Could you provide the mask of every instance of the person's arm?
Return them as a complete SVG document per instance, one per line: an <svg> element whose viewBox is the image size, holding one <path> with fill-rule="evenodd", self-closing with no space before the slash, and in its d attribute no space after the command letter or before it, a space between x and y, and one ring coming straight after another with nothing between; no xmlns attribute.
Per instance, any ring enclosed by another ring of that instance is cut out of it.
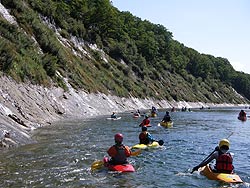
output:
<svg viewBox="0 0 250 188"><path fill-rule="evenodd" d="M195 170L196 172L199 168L204 166L211 162L213 159L217 159L219 155L219 151L217 150L219 150L219 146L216 146L215 150L205 159L198 165L193 168L191 172L192 174Z"/></svg>
<svg viewBox="0 0 250 188"><path fill-rule="evenodd" d="M147 135L149 141L153 142L154 140L151 134L149 132Z"/></svg>
<svg viewBox="0 0 250 188"><path fill-rule="evenodd" d="M139 126L141 127L142 126L146 125L145 121L146 123L146 119L144 119Z"/></svg>
<svg viewBox="0 0 250 188"><path fill-rule="evenodd" d="M127 146L125 146L125 153L126 157L130 157L131 155L131 151L129 147Z"/></svg>
<svg viewBox="0 0 250 188"><path fill-rule="evenodd" d="M216 155L218 154L215 153L213 154L206 160L202 162L197 166L202 167L208 164L214 159L216 159Z"/></svg>
<svg viewBox="0 0 250 188"><path fill-rule="evenodd" d="M193 171L197 171L199 168L204 166L210 163L212 160L217 158L218 156L218 152L214 152L210 157L200 163L200 164L193 168Z"/></svg>
<svg viewBox="0 0 250 188"><path fill-rule="evenodd" d="M143 123L143 120L139 125L139 127L142 127Z"/></svg>

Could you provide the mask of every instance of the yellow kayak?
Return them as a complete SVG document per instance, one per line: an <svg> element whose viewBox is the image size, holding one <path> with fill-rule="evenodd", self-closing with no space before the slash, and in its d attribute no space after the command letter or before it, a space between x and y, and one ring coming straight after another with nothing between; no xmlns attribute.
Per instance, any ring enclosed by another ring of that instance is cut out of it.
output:
<svg viewBox="0 0 250 188"><path fill-rule="evenodd" d="M200 173L205 176L209 179L212 180L216 180L225 182L230 183L243 183L243 182L240 177L236 174L217 173L213 172L209 166L210 165L207 165L199 169Z"/></svg>
<svg viewBox="0 0 250 188"><path fill-rule="evenodd" d="M169 128L173 126L173 122L172 121L166 122L161 121L160 124L160 125L164 127Z"/></svg>
<svg viewBox="0 0 250 188"><path fill-rule="evenodd" d="M151 117L157 117L157 113L153 112L151 113Z"/></svg>
<svg viewBox="0 0 250 188"><path fill-rule="evenodd" d="M147 145L143 144L137 144L133 146L132 145L132 149L143 149L152 148L156 148L160 146L158 142L154 141L153 143Z"/></svg>

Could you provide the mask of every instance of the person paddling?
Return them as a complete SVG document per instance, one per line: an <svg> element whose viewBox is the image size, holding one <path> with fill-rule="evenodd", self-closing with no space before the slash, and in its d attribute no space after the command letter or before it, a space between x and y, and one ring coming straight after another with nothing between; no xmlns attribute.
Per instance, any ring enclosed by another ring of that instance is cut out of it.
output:
<svg viewBox="0 0 250 188"><path fill-rule="evenodd" d="M139 126L141 127L144 126L149 126L150 124L150 122L149 115L146 114L144 119L140 124Z"/></svg>
<svg viewBox="0 0 250 188"><path fill-rule="evenodd" d="M142 126L142 132L139 134L139 138L140 144L146 144L144 145L151 144L154 140L152 136L148 131L147 133L147 128L146 126Z"/></svg>
<svg viewBox="0 0 250 188"><path fill-rule="evenodd" d="M140 117L140 110L138 109L134 114L134 116Z"/></svg>
<svg viewBox="0 0 250 188"><path fill-rule="evenodd" d="M242 109L239 113L238 117L242 118L246 118L246 112L243 110Z"/></svg>
<svg viewBox="0 0 250 188"><path fill-rule="evenodd" d="M109 161L110 164L116 165L120 164L124 164L128 163L127 158L128 157L130 157L132 153L129 147L122 144L123 140L123 135L120 133L118 133L114 135L115 145L111 146L108 150L107 152L111 158Z"/></svg>
<svg viewBox="0 0 250 188"><path fill-rule="evenodd" d="M171 118L168 111L166 111L166 113L162 120L162 122L171 122Z"/></svg>
<svg viewBox="0 0 250 188"><path fill-rule="evenodd" d="M114 111L111 115L111 119L112 118L116 119L117 117L116 113Z"/></svg>
<svg viewBox="0 0 250 188"><path fill-rule="evenodd" d="M213 170L215 172L219 173L223 173L232 174L233 172L234 167L233 164L233 158L229 151L228 153L228 151L230 146L230 143L228 139L223 139L219 141L219 146L217 146L213 152L204 160L198 165L193 168L191 173L198 170L199 168L204 166L208 164L213 160L215 159L216 160L216 164Z"/></svg>

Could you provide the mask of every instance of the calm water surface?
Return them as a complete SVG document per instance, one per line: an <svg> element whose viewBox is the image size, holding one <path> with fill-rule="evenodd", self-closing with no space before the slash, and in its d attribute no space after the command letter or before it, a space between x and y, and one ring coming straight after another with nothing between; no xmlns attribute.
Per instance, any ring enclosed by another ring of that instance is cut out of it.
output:
<svg viewBox="0 0 250 188"><path fill-rule="evenodd" d="M234 162L235 170L240 176L244 182L250 182L250 121L242 122L237 119L237 115L240 109L230 108L225 109L195 110L192 112L175 112L171 113L174 124L173 128L167 129L157 125L164 115L166 111L160 111L157 118L151 118L151 124L153 125L149 130L155 139L163 139L165 142L164 147L156 149L144 151L139 156L129 158L129 160L134 166L137 172L120 174L108 171L104 169L92 172L90 169L91 164L96 160L101 160L106 154L107 149L114 144L113 137L115 133L120 132L124 134L124 144L131 146L138 143L138 135L140 132L138 125L143 118L134 119L131 112L119 114L122 118L117 121L106 120L107 116L102 116L85 120L66 120L62 122L58 122L54 125L35 130L34 137L37 141L37 143L20 147L0 154L0 187L87 187L91 188L100 187L124 187L128 188L137 187L142 188L146 187L150 188L169 187L177 188L182 187L186 188L197 187L250 187L249 183L245 183L236 185L223 184L218 182L209 180L205 177L197 173L190 174L191 169L209 155L213 149L217 146L219 140L230 135L231 150L234 154ZM246 110L249 116L250 111Z"/></svg>

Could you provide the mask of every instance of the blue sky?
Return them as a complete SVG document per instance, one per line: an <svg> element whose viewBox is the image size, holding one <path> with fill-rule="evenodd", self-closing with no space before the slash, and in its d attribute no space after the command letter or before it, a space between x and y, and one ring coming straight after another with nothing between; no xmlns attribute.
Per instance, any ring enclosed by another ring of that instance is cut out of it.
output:
<svg viewBox="0 0 250 188"><path fill-rule="evenodd" d="M186 46L194 49L201 53L213 55L213 56L227 58L233 66L235 70L244 72L250 74L250 0L112 0L113 6L117 7L120 11L129 11L134 15L141 18L143 20L148 20L153 23L164 25L173 35L174 39L182 43Z"/></svg>

